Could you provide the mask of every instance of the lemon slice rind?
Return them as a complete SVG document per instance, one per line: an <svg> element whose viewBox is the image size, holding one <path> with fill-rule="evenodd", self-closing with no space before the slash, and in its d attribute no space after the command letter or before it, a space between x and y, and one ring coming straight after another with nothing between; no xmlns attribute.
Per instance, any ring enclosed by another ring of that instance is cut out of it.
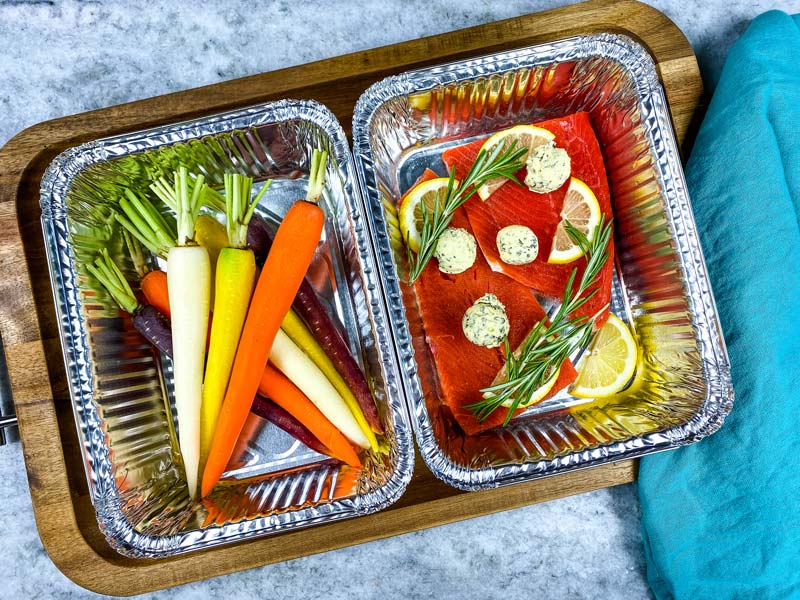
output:
<svg viewBox="0 0 800 600"><path fill-rule="evenodd" d="M574 242L566 231L565 222L567 220L587 237L588 241L592 242L597 227L602 217L602 212L596 197L590 188L582 181L574 177L570 180L561 214L562 219L557 226L550 253L546 262L553 264L564 264L572 262L582 257L583 252L579 245ZM579 194L579 201L571 201L575 194Z"/></svg>
<svg viewBox="0 0 800 600"><path fill-rule="evenodd" d="M398 208L398 216L400 231L403 239L410 249L416 253L419 252L421 241L420 229L417 220L416 209L424 197L433 192L441 195L446 190L449 183L449 178L435 178L418 183L403 197ZM454 185L458 186L458 181L454 181ZM435 205L431 202L426 205L431 206Z"/></svg>
<svg viewBox="0 0 800 600"><path fill-rule="evenodd" d="M609 314L609 318L597 333L590 347L581 358L576 366L579 375L569 391L573 396L581 398L603 398L619 393L633 377L639 361L639 350L633 335L628 326L613 314Z"/></svg>
<svg viewBox="0 0 800 600"><path fill-rule="evenodd" d="M548 130L532 125L519 125L499 131L494 134L487 139L482 146L481 150L489 151L498 143L510 137L514 137L518 140L526 136L530 138L530 142L528 146L528 152L523 156L521 160L526 161L529 152L542 144L553 142L555 138L554 134ZM491 195L495 191L505 184L508 180L502 177L489 180L478 188L477 193L481 200L486 201Z"/></svg>

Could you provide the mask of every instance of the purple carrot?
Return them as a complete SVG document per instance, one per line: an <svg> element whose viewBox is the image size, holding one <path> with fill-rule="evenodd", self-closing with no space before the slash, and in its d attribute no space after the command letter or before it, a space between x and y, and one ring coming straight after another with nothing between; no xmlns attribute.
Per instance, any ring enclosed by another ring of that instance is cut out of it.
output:
<svg viewBox="0 0 800 600"><path fill-rule="evenodd" d="M114 261L110 257L107 251L104 247L94 262L86 265L87 270L99 281L112 297L121 309L131 314L134 326L144 338L159 350L172 357L172 336L169 321L156 308L148 304L143 305L139 302L121 271Z"/></svg>
<svg viewBox="0 0 800 600"><path fill-rule="evenodd" d="M311 449L321 454L330 455L329 451L302 423L281 407L271 400L259 394L255 398L251 408L251 412L269 421Z"/></svg>
<svg viewBox="0 0 800 600"><path fill-rule="evenodd" d="M266 221L259 214L253 214L247 229L247 243L249 247L254 253L256 264L260 267L262 267L271 246L274 235L271 231Z"/></svg>
<svg viewBox="0 0 800 600"><path fill-rule="evenodd" d="M357 363L350 353L348 346L337 329L308 281L304 278L293 303L293 308L301 319L303 319L311 332L325 352L355 397L362 411L367 422L375 433L382 434L383 428L372 395L365 378Z"/></svg>
<svg viewBox="0 0 800 600"><path fill-rule="evenodd" d="M308 279L304 277L293 303L294 310L306 324L337 370L356 399L368 424L375 433L382 434L384 430L377 409L367 382L358 364L352 356L347 345L322 304ZM257 215L253 215L248 230L248 242L256 257L257 264L263 264L271 246L274 235L265 220Z"/></svg>
<svg viewBox="0 0 800 600"><path fill-rule="evenodd" d="M163 315L152 305L146 304L140 306L132 315L132 321L134 326L144 338L160 351L168 356L172 357L172 340L171 327L167 318Z"/></svg>

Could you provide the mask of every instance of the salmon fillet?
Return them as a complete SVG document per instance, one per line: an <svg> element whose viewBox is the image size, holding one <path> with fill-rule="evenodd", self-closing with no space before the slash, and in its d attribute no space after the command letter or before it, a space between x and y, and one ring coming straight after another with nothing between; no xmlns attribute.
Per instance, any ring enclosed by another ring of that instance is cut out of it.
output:
<svg viewBox="0 0 800 600"><path fill-rule="evenodd" d="M472 344L464 335L461 324L464 312L479 298L487 293L494 293L504 305L510 324L509 341L513 349L520 344L534 325L546 315L530 289L505 275L492 270L479 251L475 264L462 274L450 275L442 273L433 258L414 284L427 341L437 370L444 401L463 430L470 435L501 425L506 417L507 409L500 407L481 424L466 407L483 399L479 389L489 386L504 363L503 347L487 348ZM548 397L570 384L578 376L573 366L568 360L562 367L559 376ZM459 227L471 232L471 227L463 206L455 212L451 227ZM438 177L433 171L427 170L420 181Z"/></svg>
<svg viewBox="0 0 800 600"><path fill-rule="evenodd" d="M586 268L586 258L562 265L547 263L569 181L556 191L544 194L533 192L510 181L498 189L484 203L475 195L463 205L480 248L492 270L505 274L544 295L562 298L571 270L578 268L576 283ZM587 113L581 112L564 117L534 124L555 134L555 144L566 150L571 159L571 175L581 180L594 192L606 221L612 218L612 212L609 189L601 150ZM539 241L539 254L533 262L526 265L510 265L501 261L496 244L496 233L504 227L515 224L525 225L535 233ZM575 314L591 317L610 303L613 268L614 244L611 240L608 247L609 257L598 275L596 284L591 288L599 291ZM485 140L476 141L449 149L443 153L443 160L448 168L455 167L457 179L463 179L471 168ZM607 320L608 308L604 309L596 321L597 328ZM519 181L524 182L526 170L522 169L516 174Z"/></svg>

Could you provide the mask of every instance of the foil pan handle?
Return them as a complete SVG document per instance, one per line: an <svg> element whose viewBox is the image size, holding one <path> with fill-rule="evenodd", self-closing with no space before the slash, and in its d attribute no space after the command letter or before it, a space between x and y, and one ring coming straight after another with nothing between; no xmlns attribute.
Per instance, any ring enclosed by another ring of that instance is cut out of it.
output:
<svg viewBox="0 0 800 600"><path fill-rule="evenodd" d="M14 412L14 408L10 385L10 381L3 348L2 340L0 340L0 445L4 445L8 442L17 440L18 436L16 430L17 418Z"/></svg>

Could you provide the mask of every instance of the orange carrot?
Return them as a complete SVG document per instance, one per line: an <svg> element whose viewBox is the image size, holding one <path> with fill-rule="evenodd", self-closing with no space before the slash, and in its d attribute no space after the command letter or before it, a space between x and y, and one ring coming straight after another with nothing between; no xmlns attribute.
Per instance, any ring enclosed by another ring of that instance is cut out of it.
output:
<svg viewBox="0 0 800 600"><path fill-rule="evenodd" d="M154 270L147 273L140 281L140 286L147 302L158 310L157 311L169 319L171 315L170 314L169 298L167 280L167 274L159 270ZM213 322L213 312L209 312L208 331L207 333L206 346L207 351L210 343L211 330Z"/></svg>
<svg viewBox="0 0 800 600"><path fill-rule="evenodd" d="M320 170L315 150L309 182L309 193L306 201L296 201L289 210L278 228L273 245L258 279L238 346L230 379L219 415L202 481L201 493L204 497L213 489L226 467L236 442L249 413L278 330L292 303L316 250L324 224L324 212L315 202L323 189L320 180L324 181L325 156Z"/></svg>
<svg viewBox="0 0 800 600"><path fill-rule="evenodd" d="M261 378L258 389L260 393L270 398L304 425L330 452L331 456L340 460L351 466L361 466L361 462L353 448L347 440L330 422L319 410L288 378L275 368L268 364Z"/></svg>
<svg viewBox="0 0 800 600"><path fill-rule="evenodd" d="M164 271L158 270L152 270L142 277L140 284L141 289L148 303L156 308L162 314L168 318L170 317L169 299L167 281L167 275Z"/></svg>

